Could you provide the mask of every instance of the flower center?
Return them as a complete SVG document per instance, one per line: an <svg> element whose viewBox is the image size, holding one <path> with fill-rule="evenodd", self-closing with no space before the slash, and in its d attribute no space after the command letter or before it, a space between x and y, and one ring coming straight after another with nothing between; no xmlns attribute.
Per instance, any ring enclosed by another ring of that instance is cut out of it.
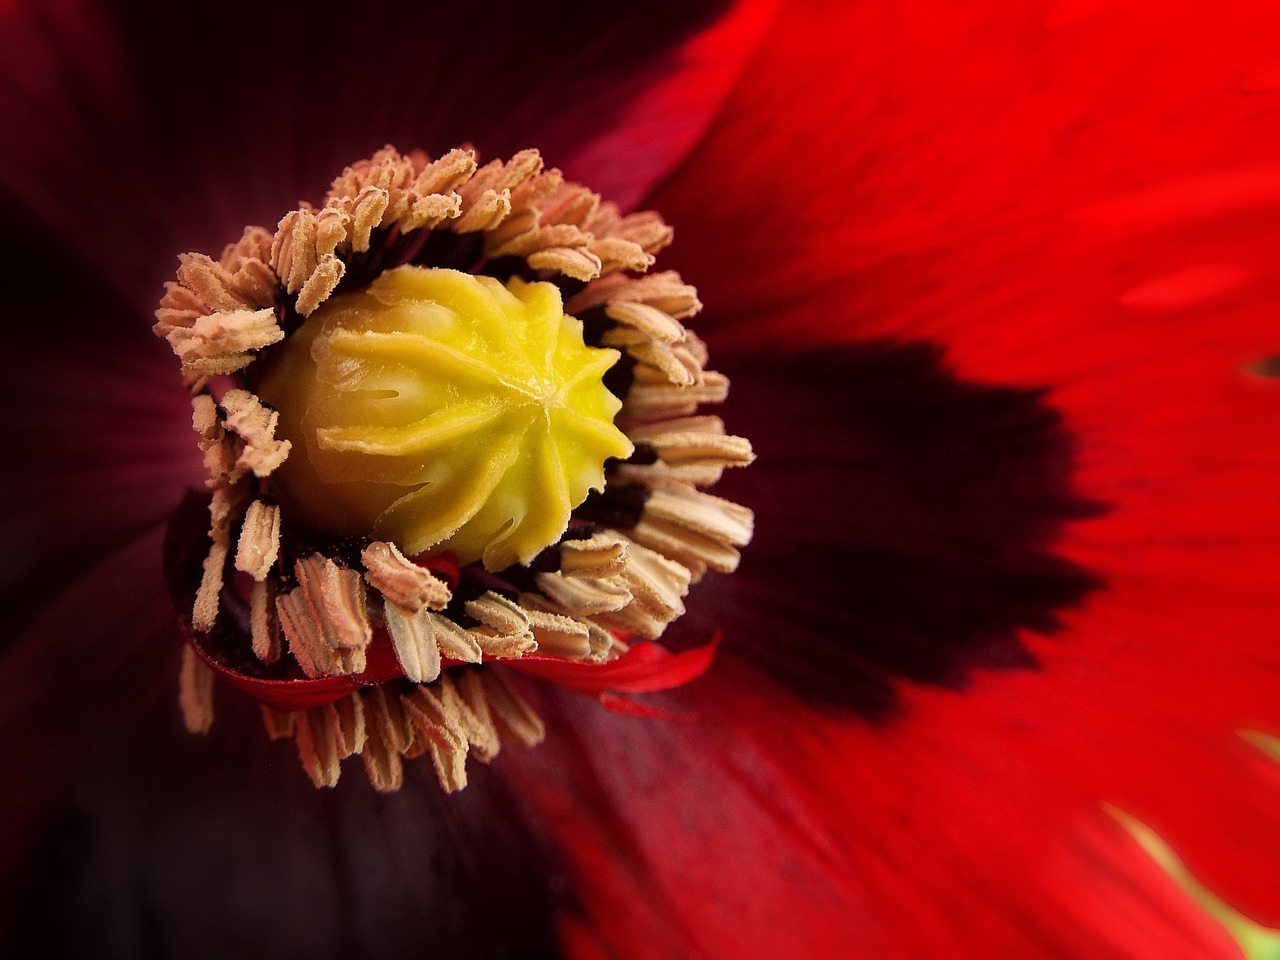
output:
<svg viewBox="0 0 1280 960"><path fill-rule="evenodd" d="M171 343L192 396L192 423L205 465L207 494L174 516L166 546L166 574L188 631L179 691L188 729L205 732L212 721L214 676L261 701L268 736L294 738L304 770L318 787L336 783L342 759L359 754L375 788L394 791L402 781L402 761L429 754L444 790L464 787L468 754L489 760L504 740L536 745L544 725L504 677L516 670L598 693L618 680L653 691L686 682L710 661L706 651L668 652L657 644L667 627L685 612L685 596L706 571L732 572L754 528L751 511L708 492L726 470L752 462L751 445L702 408L725 400L729 381L709 368L706 346L682 323L702 308L694 289L672 271L648 272L672 232L654 212L624 213L527 151L480 166L469 149L434 158L388 148L343 170L319 207L305 203L282 218L274 232L252 226L219 257L186 253L157 310L154 331Z"/></svg>
<svg viewBox="0 0 1280 960"><path fill-rule="evenodd" d="M328 299L279 350L260 385L261 396L281 412L279 433L306 455L290 457L275 474L280 500L294 518L333 535L372 535L393 542L409 555L450 550L464 563L481 560L490 571L529 561L565 533L571 512L592 489L603 490L605 459L629 457L633 444L611 422L622 404L603 386L602 378L620 354L584 345L581 322L565 314L558 288L549 283L475 276L452 270L405 266L383 273L365 290Z"/></svg>

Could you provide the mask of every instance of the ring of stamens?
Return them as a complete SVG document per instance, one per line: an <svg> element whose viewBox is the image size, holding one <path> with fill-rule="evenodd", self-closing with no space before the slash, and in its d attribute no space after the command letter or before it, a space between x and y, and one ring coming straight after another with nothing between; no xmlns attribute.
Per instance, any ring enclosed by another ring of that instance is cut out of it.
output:
<svg viewBox="0 0 1280 960"><path fill-rule="evenodd" d="M212 668L220 657L199 645L231 603L246 610L251 670L274 679L351 677L352 689L328 703L294 710L263 704L268 735L293 738L306 773L318 786L336 784L341 759L359 754L375 788L392 791L402 782L402 760L429 752L444 790L465 786L467 755L490 760L503 739L534 745L545 732L534 712L487 662L533 655L599 663L619 657L632 639L655 640L683 611L687 590L709 570L731 572L752 532L751 511L705 492L727 468L751 462L751 446L698 407L724 401L729 382L706 367L707 349L682 323L702 308L695 291L672 272L646 272L673 234L654 212L626 214L544 164L535 150L479 167L471 150L455 150L435 160L387 148L342 172L320 207L304 206L282 218L275 232L252 226L218 258L186 253L157 311L155 328L180 358L210 492L208 547L190 615L193 643L185 652L180 695L189 728L207 731L212 720ZM616 422L637 450L626 462L609 462L605 488L575 508L561 538L528 563L492 573L466 566L454 583L428 558L407 556L392 541L325 538L296 525L273 495L271 475L295 451L276 435L279 415L258 397L255 387L271 351L334 293L361 288L386 270L409 263L556 283L567 314L582 320L589 344L621 350L624 360L605 380L623 402ZM389 642L403 679L363 684L372 644Z"/></svg>

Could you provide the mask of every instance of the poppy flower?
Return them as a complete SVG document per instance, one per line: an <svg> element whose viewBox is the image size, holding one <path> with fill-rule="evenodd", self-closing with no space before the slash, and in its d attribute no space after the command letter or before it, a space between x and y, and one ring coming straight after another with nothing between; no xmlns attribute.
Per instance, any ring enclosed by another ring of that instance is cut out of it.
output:
<svg viewBox="0 0 1280 960"><path fill-rule="evenodd" d="M1269 441L1280 393L1253 365L1278 352L1272 236L1280 216L1279 16L1257 5L1068 0L1032 5L763 3L616 12L563 3L530 13L496 4L464 21L420 9L219 10L110 11L77 4L4 8L3 151L10 337L3 409L15 453L6 471L6 625L0 693L12 777L5 801L6 947L57 954L575 956L1232 957L1237 945L1142 848L1122 822L1131 817L1165 839L1202 883L1260 924L1280 926L1278 772L1262 734L1277 732L1278 455ZM723 637L707 674L672 691L599 701L545 682L518 685L549 732L543 744L470 767L467 789L444 795L429 764L407 763L400 792L377 794L356 776L316 793L281 745L265 741L253 700L220 693L209 737L186 735L172 697L183 645L160 569L164 531L185 489L205 482L173 356L146 328L176 253L218 249L247 223L268 221L386 142L435 151L471 141L488 157L531 147L626 210L656 208L678 233L662 262L699 288L698 331L733 382L725 420L753 442L759 461L724 478L724 495L756 511L756 536L736 574L704 578L663 640L676 650Z"/></svg>

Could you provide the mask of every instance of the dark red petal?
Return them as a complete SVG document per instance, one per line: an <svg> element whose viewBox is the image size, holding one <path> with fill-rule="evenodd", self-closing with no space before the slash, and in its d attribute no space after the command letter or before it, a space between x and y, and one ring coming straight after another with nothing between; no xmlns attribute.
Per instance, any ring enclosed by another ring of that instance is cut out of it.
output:
<svg viewBox="0 0 1280 960"><path fill-rule="evenodd" d="M406 150L420 147L436 152L470 141L488 158L533 146L589 183L617 190L631 204L676 163L702 132L754 44L774 0L707 0L676 6L610 7L570 0L528 5L503 1L448 15L435 5L378 0L358 9L336 2L312 3L304 17L291 8L233 3L213 10L178 3L144 11L79 0L25 4L5 14L0 39L0 122L9 134L0 157L0 184L60 231L147 314L180 250L218 251L250 222L271 226L302 197L315 201L342 167L390 142Z"/></svg>
<svg viewBox="0 0 1280 960"><path fill-rule="evenodd" d="M4 373L0 381L0 431L10 448L5 470L0 471L0 500L7 510L0 534L0 606L14 621L0 640L0 651L14 639L17 622L29 618L108 555L143 532L164 523L188 486L203 485L203 470L190 427L190 400L175 376L165 376L175 362L166 345L150 334L146 322L87 274L84 266L28 223L12 216L0 244L0 257L16 280L8 289Z"/></svg>
<svg viewBox="0 0 1280 960"><path fill-rule="evenodd" d="M76 770L132 730L141 709L161 692L172 697L174 660L180 644L177 627L163 595L159 558L163 527L156 526L96 560L87 569L79 563L73 576L47 586L52 599L35 613L6 605L2 622L6 644L0 664L0 727L14 774L0 797L0 892L7 892L17 879L12 867L32 838L29 830L49 813L47 807Z"/></svg>
<svg viewBox="0 0 1280 960"><path fill-rule="evenodd" d="M98 957L106 956L371 958L448 957L525 957L540 960L561 956L552 917L575 908L550 849L526 824L523 799L509 791L495 771L473 763L467 790L451 797L440 792L429 762L408 765L404 790L392 796L374 794L357 763L349 765L337 790L317 792L298 768L292 744L265 740L255 703L235 694L216 696L217 726L208 738L193 738L182 730L168 689L158 698L149 696L141 727L103 745L84 761L72 791L52 809L46 829L33 835L35 850L23 864L22 884L5 903L0 949L5 956Z"/></svg>
<svg viewBox="0 0 1280 960"><path fill-rule="evenodd" d="M759 462L726 478L722 492L756 510L756 534L738 573L697 587L678 631L706 629L703 620L723 626L730 650L750 656L804 699L877 716L894 705L894 677L962 687L974 670L1035 666L1023 634L1058 632L1062 614L1103 584L1095 573L1054 553L1065 524L1106 509L1079 496L1073 479L1074 441L1044 392L957 381L949 372L941 349L927 344L878 343L752 358L723 357L735 383L729 415L733 429L753 438Z"/></svg>

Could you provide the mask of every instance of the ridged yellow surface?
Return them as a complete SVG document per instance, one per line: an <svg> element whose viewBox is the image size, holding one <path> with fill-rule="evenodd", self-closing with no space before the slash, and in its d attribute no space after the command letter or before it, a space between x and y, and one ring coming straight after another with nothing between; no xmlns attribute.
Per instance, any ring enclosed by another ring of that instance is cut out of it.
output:
<svg viewBox="0 0 1280 960"><path fill-rule="evenodd" d="M331 298L277 351L260 386L261 397L281 411L280 434L294 442L294 451L273 478L289 517L329 533L390 539L407 554L451 550L464 562L482 560L491 571L529 560L564 533L571 509L604 484L603 463L609 457L627 458L633 446L612 421L621 404L600 381L619 354L584 345L581 322L564 314L560 293L552 284L511 279L508 283L451 270L404 267L385 272L366 290Z"/></svg>

